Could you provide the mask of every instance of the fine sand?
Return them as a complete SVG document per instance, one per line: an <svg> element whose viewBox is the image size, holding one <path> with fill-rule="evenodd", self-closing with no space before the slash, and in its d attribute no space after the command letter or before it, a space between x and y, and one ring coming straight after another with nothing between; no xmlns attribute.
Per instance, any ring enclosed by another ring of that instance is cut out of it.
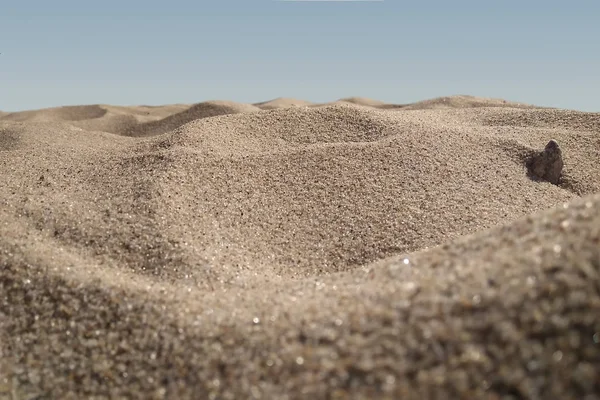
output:
<svg viewBox="0 0 600 400"><path fill-rule="evenodd" d="M123 107L100 104L0 114L0 399L82 399L86 398L195 399L375 399L600 399L600 114L544 108L501 100L456 96L397 106L358 97L321 105L283 98L253 105L218 101L187 105ZM563 175L557 185L528 177L525 164L553 138L559 143L564 161Z"/></svg>
<svg viewBox="0 0 600 400"><path fill-rule="evenodd" d="M296 107L300 107L309 106L313 105L313 103L306 101L290 98L277 98L272 100L264 102L255 103L254 105L260 108L265 110L274 109Z"/></svg>

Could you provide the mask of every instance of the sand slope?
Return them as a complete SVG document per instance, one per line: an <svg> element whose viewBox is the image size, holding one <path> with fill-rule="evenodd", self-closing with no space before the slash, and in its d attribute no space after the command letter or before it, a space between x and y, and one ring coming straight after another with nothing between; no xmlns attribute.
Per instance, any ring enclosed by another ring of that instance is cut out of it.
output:
<svg viewBox="0 0 600 400"><path fill-rule="evenodd" d="M209 101L196 104L185 110L162 119L138 125L127 129L123 129L120 133L130 136L152 136L157 135L171 131L189 122L199 119L212 117L222 115L253 112L259 111L259 108L248 104L225 101Z"/></svg>
<svg viewBox="0 0 600 400"><path fill-rule="evenodd" d="M100 119L108 114L120 114L128 116L132 116L141 121L164 118L168 116L184 110L191 106L183 104L175 104L173 105L149 106L124 106L102 105L67 106L48 108L43 109L8 113L4 112L0 112L0 119L7 121L23 122L32 121L43 121L47 122L56 121L82 121L96 119Z"/></svg>
<svg viewBox="0 0 600 400"><path fill-rule="evenodd" d="M153 106L121 106L101 105L67 106L35 110L0 114L0 121L21 122L62 122L88 130L94 130L115 133L120 133L140 124L161 119L180 112L190 107L189 105L175 104L177 105Z"/></svg>
<svg viewBox="0 0 600 400"><path fill-rule="evenodd" d="M135 138L75 126L64 109L54 117L0 120L0 304L0 391L57 398L117 397L154 398L322 398L330 396L364 398L472 398L513 396L525 398L583 398L600 390L600 197L599 114L552 110L487 107L389 111L349 103L315 108L297 107L196 118L149 137ZM561 144L565 159L564 180L557 186L528 179L523 160L553 137Z"/></svg>
<svg viewBox="0 0 600 400"><path fill-rule="evenodd" d="M167 132L193 120L215 116L235 113L261 111L258 107L246 104L226 101L209 101L191 105L180 104L161 106L119 106L103 105L69 106L11 113L0 115L0 120L10 122L64 122L76 127L91 131L101 131L130 136L151 136Z"/></svg>
<svg viewBox="0 0 600 400"><path fill-rule="evenodd" d="M226 101L206 101L192 105L180 104L153 106L118 106L101 104L76 106L66 106L9 113L0 111L0 120L16 122L64 122L88 130L102 131L130 136L151 136L165 133L194 120L222 115L253 112L294 107L326 107L336 105L352 105L385 110L415 110L426 109L490 107L525 108L540 108L535 106L498 99L458 95L427 100L409 104L393 104L362 97L349 97L326 103L313 103L302 100L282 97L259 103L249 104Z"/></svg>
<svg viewBox="0 0 600 400"><path fill-rule="evenodd" d="M52 108L28 111L10 113L2 117L2 120L19 122L30 121L45 121L49 122L54 121L76 121L99 118L103 116L107 113L107 110L99 105L87 105L83 106L67 106Z"/></svg>
<svg viewBox="0 0 600 400"><path fill-rule="evenodd" d="M541 108L537 106L494 98L488 98L465 95L454 95L425 100L406 104L392 104L383 102L378 100L361 97L353 97L343 98L331 103L318 104L314 106L321 106L347 104L352 104L360 106L388 110L409 110L459 108L480 108L494 107L517 108Z"/></svg>
<svg viewBox="0 0 600 400"><path fill-rule="evenodd" d="M532 105L504 100L505 99L487 98L464 95L455 95L425 100L406 105L405 110L418 109L463 108L486 107L527 108L539 108L539 107Z"/></svg>
<svg viewBox="0 0 600 400"><path fill-rule="evenodd" d="M338 100L338 102L342 102L371 107L380 107L386 104L387 103L377 100L368 98L360 97L350 97L346 98L343 98Z"/></svg>
<svg viewBox="0 0 600 400"><path fill-rule="evenodd" d="M274 109L294 107L301 107L310 106L314 104L307 101L290 98L284 98L280 97L275 99L264 102L255 103L254 105L260 108L265 110Z"/></svg>

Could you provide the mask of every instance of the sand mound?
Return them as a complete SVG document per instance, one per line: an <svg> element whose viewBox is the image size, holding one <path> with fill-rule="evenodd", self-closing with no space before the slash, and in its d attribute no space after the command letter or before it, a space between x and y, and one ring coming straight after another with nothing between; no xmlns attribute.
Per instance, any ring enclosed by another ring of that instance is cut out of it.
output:
<svg viewBox="0 0 600 400"><path fill-rule="evenodd" d="M347 98L339 99L338 102L342 102L354 104L363 106L372 107L380 107L385 105L386 103L381 101L362 97L349 97Z"/></svg>
<svg viewBox="0 0 600 400"><path fill-rule="evenodd" d="M194 105L187 109L178 113L169 116L163 119L142 124L135 127L124 129L121 133L130 136L153 136L168 132L194 120L222 115L241 113L246 113L260 111L260 108L248 104L225 101L208 101Z"/></svg>
<svg viewBox="0 0 600 400"><path fill-rule="evenodd" d="M294 107L301 107L310 106L314 104L307 101L290 98L277 98L272 100L264 102L256 103L254 105L261 109L267 110L274 109Z"/></svg>
<svg viewBox="0 0 600 400"><path fill-rule="evenodd" d="M54 398L120 397L161 398L325 397L329 394L367 398L399 398L512 396L538 398L582 398L599 390L600 245L600 156L590 144L599 133L581 128L589 115L578 114L567 126L553 129L489 124L495 120L507 121L529 111L498 108L453 109L394 112L352 105L313 108L292 108L198 119L158 136L142 139L89 131L59 122L0 122L0 335L0 391ZM526 156L541 150L553 138L561 146L567 180L556 185L527 178ZM566 111L554 110L557 120L566 119Z"/></svg>
<svg viewBox="0 0 600 400"><path fill-rule="evenodd" d="M92 131L101 131L119 134L132 129L141 124L165 118L188 109L190 105L175 104L177 105L151 106L120 106L104 105L72 106L26 111L0 115L0 120L12 122L67 122L76 127Z"/></svg>
<svg viewBox="0 0 600 400"><path fill-rule="evenodd" d="M441 97L418 102L406 105L403 109L410 110L429 109L452 108L463 108L486 107L528 108L534 108L536 106L499 99L487 98L463 95L457 95L455 96Z"/></svg>
<svg viewBox="0 0 600 400"><path fill-rule="evenodd" d="M333 102L320 104L314 104L313 107L325 107L335 105L352 105L362 107L374 108L378 109L387 110L393 110L400 109L406 106L402 104L391 104L387 103L377 100L367 98L359 97L349 97L347 98L340 99Z"/></svg>
<svg viewBox="0 0 600 400"><path fill-rule="evenodd" d="M492 115L483 123L493 126L506 126L532 128L559 129L574 129L580 131L590 131L596 133L600 130L600 113L591 113L569 110L547 109L536 109L526 111L516 110L506 113L496 115Z"/></svg>
<svg viewBox="0 0 600 400"><path fill-rule="evenodd" d="M556 139L563 149L564 166L562 186L580 195L600 192L599 180L595 177L597 165L600 159L598 131L600 133L600 114L553 109L521 110L495 108L497 109L481 109L477 113L477 123L492 129L497 129L496 137L515 152L518 148L542 150L549 139ZM468 114L475 115L475 113L464 110ZM565 149L578 149L571 151Z"/></svg>
<svg viewBox="0 0 600 400"><path fill-rule="evenodd" d="M137 129L141 126L148 123L156 123L161 120L172 116L179 113L187 111L190 107L189 105L168 105L164 106L104 106L107 112L103 117L99 118L73 122L73 125L88 130L102 131L119 134Z"/></svg>
<svg viewBox="0 0 600 400"><path fill-rule="evenodd" d="M138 121L145 122L161 119L184 111L190 108L191 104L171 104L167 105L156 105L152 106L148 105L132 106L115 106L109 105L103 106L113 113L129 115L134 115Z"/></svg>
<svg viewBox="0 0 600 400"><path fill-rule="evenodd" d="M131 129L140 123L135 115L129 115L125 114L108 112L107 114L100 118L71 122L71 125L90 131L101 131L113 133L119 133L127 129Z"/></svg>
<svg viewBox="0 0 600 400"><path fill-rule="evenodd" d="M15 112L2 116L1 120L8 121L18 122L33 121L79 121L89 119L99 118L105 115L107 111L106 109L98 105L87 105L83 106L67 106L29 111Z"/></svg>

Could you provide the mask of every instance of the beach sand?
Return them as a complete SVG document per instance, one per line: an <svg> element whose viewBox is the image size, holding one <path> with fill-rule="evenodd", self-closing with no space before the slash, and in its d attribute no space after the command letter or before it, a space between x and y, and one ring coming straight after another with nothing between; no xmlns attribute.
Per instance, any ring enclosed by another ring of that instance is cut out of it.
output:
<svg viewBox="0 0 600 400"><path fill-rule="evenodd" d="M299 399L304 398L475 399L600 399L600 114L545 108L495 99L455 96L399 106L356 97L322 105L282 98L254 105L219 101L169 106L78 106L0 114L0 398L33 399L133 398L150 399ZM530 178L525 163L552 139L559 143L565 163L558 185Z"/></svg>

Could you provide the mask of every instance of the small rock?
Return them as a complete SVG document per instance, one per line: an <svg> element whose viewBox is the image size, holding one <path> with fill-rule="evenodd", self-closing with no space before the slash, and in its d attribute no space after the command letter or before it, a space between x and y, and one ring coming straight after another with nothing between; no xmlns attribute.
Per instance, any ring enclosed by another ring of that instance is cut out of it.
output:
<svg viewBox="0 0 600 400"><path fill-rule="evenodd" d="M563 167L562 152L557 142L553 139L549 141L544 150L533 156L529 161L527 165L529 172L534 178L547 181L553 184L558 184L561 176Z"/></svg>

